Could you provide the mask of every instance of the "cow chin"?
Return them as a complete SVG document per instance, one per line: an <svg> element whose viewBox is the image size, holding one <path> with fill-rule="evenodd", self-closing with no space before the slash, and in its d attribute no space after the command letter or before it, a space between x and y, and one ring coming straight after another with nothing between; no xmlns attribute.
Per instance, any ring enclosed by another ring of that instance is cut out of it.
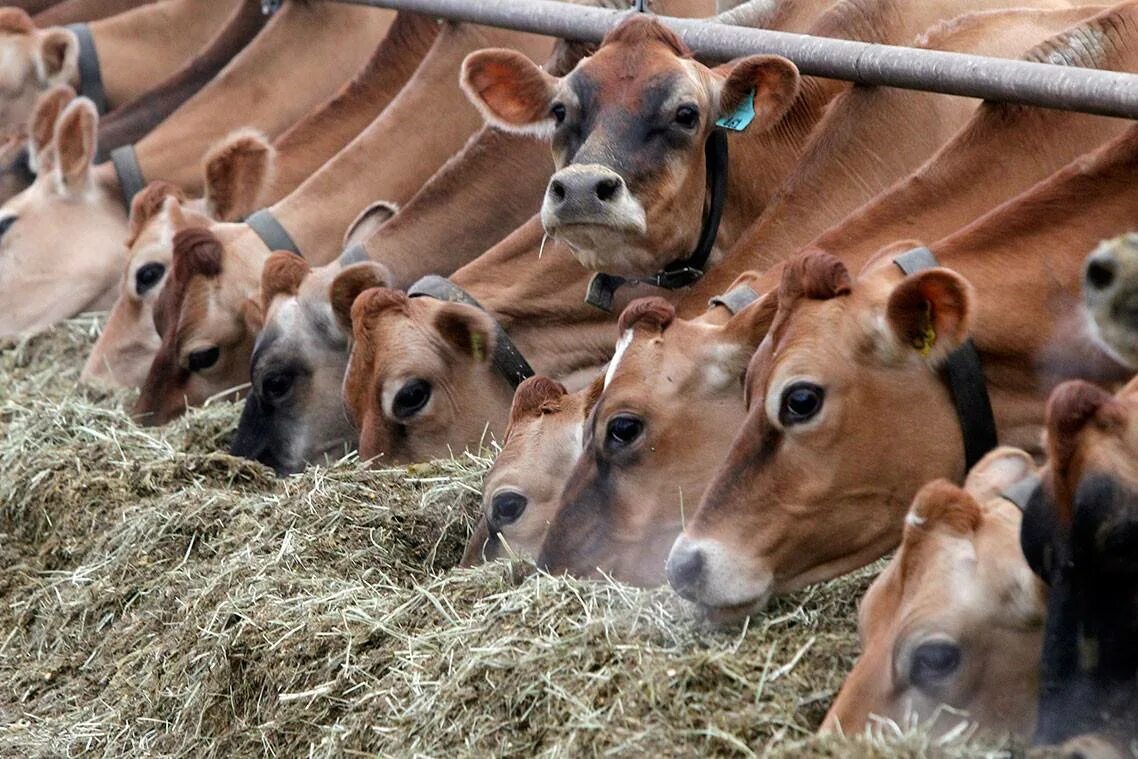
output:
<svg viewBox="0 0 1138 759"><path fill-rule="evenodd" d="M732 622L762 611L768 603L774 591L774 574L759 562L751 561L737 555L727 546L713 539L694 539L682 534L677 539L668 558L667 571L668 580L679 595L697 604L708 619L716 624ZM693 555L700 557L695 569L691 563Z"/></svg>
<svg viewBox="0 0 1138 759"><path fill-rule="evenodd" d="M638 225L619 218L567 221L543 210L542 219L546 233L552 238L564 244L579 263L588 270L628 276L645 276L655 273L669 261L660 262L645 232L642 214Z"/></svg>

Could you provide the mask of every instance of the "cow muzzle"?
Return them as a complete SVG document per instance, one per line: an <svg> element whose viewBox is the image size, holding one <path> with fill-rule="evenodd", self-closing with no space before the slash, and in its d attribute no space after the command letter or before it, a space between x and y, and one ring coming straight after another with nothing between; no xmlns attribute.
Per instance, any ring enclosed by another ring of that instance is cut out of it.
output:
<svg viewBox="0 0 1138 759"><path fill-rule="evenodd" d="M673 546L666 565L666 574L670 585L680 596L701 606L706 614L715 621L726 622L747 616L763 609L771 597L774 575L764 568L747 567L735 557L728 547L717 541L708 539L693 539L681 533Z"/></svg>
<svg viewBox="0 0 1138 759"><path fill-rule="evenodd" d="M597 227L625 234L644 234L647 228L646 213L640 202L633 196L623 178L616 172L602 165L571 165L554 174L548 185L541 212L543 224L550 234L575 244L572 226ZM591 244L586 239L581 244Z"/></svg>

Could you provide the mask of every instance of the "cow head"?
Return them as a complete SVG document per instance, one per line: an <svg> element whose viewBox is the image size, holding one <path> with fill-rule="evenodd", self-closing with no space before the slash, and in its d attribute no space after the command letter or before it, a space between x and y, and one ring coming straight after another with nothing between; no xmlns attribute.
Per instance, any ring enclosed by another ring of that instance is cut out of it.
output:
<svg viewBox="0 0 1138 759"><path fill-rule="evenodd" d="M750 358L773 318L775 300L772 296L745 309L723 325L676 319L674 308L660 297L631 302L620 318L621 338L606 375L604 390L586 424L584 449L565 485L561 503L542 548L538 564L552 571L567 571L579 576L594 576L600 571L627 582L649 587L664 583L666 557L687 516L692 514L713 469L729 445L743 415L743 377Z"/></svg>
<svg viewBox="0 0 1138 759"><path fill-rule="evenodd" d="M991 731L1029 735L1033 726L1045 608L1043 590L1018 549L1021 512L1000 494L1037 470L1030 456L1017 449L1000 448L987 455L972 469L962 489L942 478L920 489L905 520L901 547L860 603L858 627L863 650L826 717L822 728L857 733L869 726L871 714L907 726L914 718L939 736L965 719Z"/></svg>
<svg viewBox="0 0 1138 759"><path fill-rule="evenodd" d="M153 182L133 198L126 244L129 256L117 299L83 370L81 382L106 386L140 387L160 343L160 335L155 331L153 309L166 280L172 259L174 236L183 229L208 226L212 222L237 220L255 209L260 191L271 175L273 151L264 136L243 130L224 140L207 153L203 165L205 197L189 201L179 188L165 182Z"/></svg>
<svg viewBox="0 0 1138 759"><path fill-rule="evenodd" d="M110 306L127 255L123 242L127 229L127 217L116 195L106 188L93 172L98 120L94 105L87 98L77 98L63 108L54 124L50 146L38 152L39 173L32 185L0 207L0 335L12 336L37 331L85 310L103 310Z"/></svg>
<svg viewBox="0 0 1138 759"><path fill-rule="evenodd" d="M789 61L775 56L755 55L712 69L693 60L690 51L671 31L650 16L633 15L611 31L595 54L582 60L567 76L555 78L517 52L495 49L472 53L463 64L462 85L490 122L509 130L551 136L556 170L548 186L540 214L548 234L565 242L585 268L624 274L647 274L691 253L697 242L706 203L705 143L718 118L734 112L753 95L755 120L748 129L760 131L779 121L793 102L798 88L798 72Z"/></svg>
<svg viewBox="0 0 1138 759"><path fill-rule="evenodd" d="M239 395L248 381L249 358L261 323L261 308L256 296L264 259L256 251L245 255L225 237L236 233L243 225L219 225L209 229L193 227L178 232L174 237L171 273L154 306L154 324L162 340L148 371L133 413L144 424L162 424L182 414L186 408L223 394Z"/></svg>
<svg viewBox="0 0 1138 759"><path fill-rule="evenodd" d="M466 549L463 564L470 565L507 556L520 556L531 560L537 556L549 526L557 510L563 485L581 450L582 426L600 390L601 378L572 394L561 383L537 375L522 382L515 393L503 445L484 483L482 517Z"/></svg>
<svg viewBox="0 0 1138 759"><path fill-rule="evenodd" d="M384 288L370 288L351 299L352 289L343 289L344 297L334 300L333 308L344 330L352 335L352 345L343 387L343 400L359 434L360 458L383 464L428 460L478 446L489 434L502 434L496 422L507 417L514 389L493 365L496 326L489 315L475 307L424 297L411 298L402 292Z"/></svg>
<svg viewBox="0 0 1138 759"><path fill-rule="evenodd" d="M1108 352L1131 368L1138 369L1138 234L1128 234L1116 239L1103 242L1088 258L1084 270L1084 299L1091 331Z"/></svg>
<svg viewBox="0 0 1138 759"><path fill-rule="evenodd" d="M971 285L950 270L934 268L903 277L887 256L854 283L845 267L831 255L812 250L787 263L779 289L777 311L771 330L751 360L746 379L747 418L670 555L667 575L674 588L721 619L760 610L773 592L785 592L850 571L882 555L899 541L902 517L918 487L934 478L963 476L963 445L955 411L936 370L967 337L973 300Z"/></svg>
<svg viewBox="0 0 1138 759"><path fill-rule="evenodd" d="M1138 635L1138 380L1134 380L1115 396L1080 380L1062 384L1054 392L1047 407L1047 444L1049 471L1028 508L1021 533L1022 546L1032 568L1049 584L1047 622L1043 651L1040 714L1035 740L1051 744L1087 732L1103 733L1124 743L1138 740L1138 651L1133 644Z"/></svg>
<svg viewBox="0 0 1138 759"><path fill-rule="evenodd" d="M356 447L357 434L344 408L341 393L349 352L349 335L334 314L332 303L353 300L362 290L389 285L392 276L382 265L365 261L346 265L341 260L313 270L300 256L278 251L266 260L261 282L261 301L266 323L256 342L251 363L251 387L231 449L233 454L261 461L283 475L302 470L306 464L338 458Z"/></svg>
<svg viewBox="0 0 1138 759"><path fill-rule="evenodd" d="M21 128L31 113L40 94L55 85L78 82L78 40L73 32L62 28L37 29L28 14L19 8L1 8L0 13L0 133L10 133Z"/></svg>

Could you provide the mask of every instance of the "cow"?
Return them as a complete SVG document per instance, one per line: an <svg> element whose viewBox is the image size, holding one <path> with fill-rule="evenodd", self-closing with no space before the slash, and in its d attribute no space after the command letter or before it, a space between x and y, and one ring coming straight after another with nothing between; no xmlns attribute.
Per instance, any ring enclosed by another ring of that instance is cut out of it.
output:
<svg viewBox="0 0 1138 759"><path fill-rule="evenodd" d="M871 728L876 718L907 726L917 722L934 735L942 735L966 721L992 732L1029 737L1034 727L1045 609L1045 592L1018 548L1024 498L1008 494L1034 479L1038 469L1032 457L1017 448L1000 447L985 456L969 473L962 487L944 479L935 480L919 490L905 518L900 548L860 601L858 619L862 652L826 715L822 730L855 734Z"/></svg>
<svg viewBox="0 0 1138 759"><path fill-rule="evenodd" d="M205 196L190 201L178 187L165 182L153 182L133 199L126 242L129 253L118 296L80 375L81 384L107 387L137 388L141 385L160 343L160 337L154 327L153 307L164 284L172 258L173 238L182 229L207 226L215 220L236 220L253 211L267 177L272 175L274 152L263 135L248 130L237 132L215 147L204 158L202 168L205 179Z"/></svg>
<svg viewBox="0 0 1138 759"><path fill-rule="evenodd" d="M17 4L33 15L33 19L38 27L61 26L73 23L88 22L120 14L138 7L156 2L156 0L28 0Z"/></svg>
<svg viewBox="0 0 1138 759"><path fill-rule="evenodd" d="M1025 513L1021 535L1022 548L1033 569L1048 585L1046 625L1043 646L1038 722L1034 737L1036 743L1055 744L1089 732L1122 750L1138 741L1138 654L1133 643L1138 632L1138 420L1138 380L1132 380L1114 396L1091 383L1075 380L1057 387L1047 406L1048 468Z"/></svg>
<svg viewBox="0 0 1138 759"><path fill-rule="evenodd" d="M480 519L467 545L462 564L468 566L505 557L519 557L533 561L538 555L550 524L557 514L562 487L582 448L583 426L602 388L604 374L572 394L560 383L540 375L528 378L519 385L512 402L509 422L502 445L484 482Z"/></svg>
<svg viewBox="0 0 1138 759"><path fill-rule="evenodd" d="M1131 368L1138 371L1138 234L1131 233L1101 243L1087 258L1084 273L1084 302L1088 324L1097 341L1114 357Z"/></svg>
<svg viewBox="0 0 1138 759"><path fill-rule="evenodd" d="M1096 240L1129 229L1138 201L1127 178L1138 164L1138 129L1131 127L1116 139L930 248L934 267L912 266L906 275L893 258L914 245L905 242L886 249L855 278L838 258L819 250L807 250L783 268L776 319L747 371L748 417L669 556L668 575L673 588L719 619L735 618L761 609L773 593L782 593L862 566L897 545L904 509L920 484L939 477L960 480L968 457L998 432L998 441L1035 451L1047 392L1063 380L1077 375L1109 385L1125 378L1124 370L1090 340L1077 304L1083 257ZM966 372L968 393L979 398L983 381L995 412L991 422L981 404L964 421L972 431L966 438L949 390L939 376L951 354L971 340L983 369Z"/></svg>

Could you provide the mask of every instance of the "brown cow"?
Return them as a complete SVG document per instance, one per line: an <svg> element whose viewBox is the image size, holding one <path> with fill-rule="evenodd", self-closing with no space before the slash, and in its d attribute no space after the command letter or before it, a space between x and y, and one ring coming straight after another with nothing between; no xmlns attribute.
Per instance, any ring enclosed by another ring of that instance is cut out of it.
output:
<svg viewBox="0 0 1138 759"><path fill-rule="evenodd" d="M34 20L39 27L60 26L73 23L94 21L123 13L137 7L155 2L158 0L47 0L38 4L49 7L34 11L27 7L28 13L34 13ZM27 0L31 4L35 4L37 0Z"/></svg>
<svg viewBox="0 0 1138 759"><path fill-rule="evenodd" d="M938 736L966 720L994 732L1010 732L1028 738L1034 726L1045 607L1043 589L1019 550L1020 509L1003 494L1037 471L1031 456L1020 450L1004 447L991 452L971 470L962 488L942 479L925 485L917 494L905 520L900 548L859 604L859 632L863 650L825 718L822 729L853 734L865 730L876 716L906 726L917 720Z"/></svg>
<svg viewBox="0 0 1138 759"><path fill-rule="evenodd" d="M903 277L888 249L854 281L841 261L820 252L806 253L784 268L775 323L748 368L748 417L697 510L673 549L667 567L672 587L719 616L730 617L760 609L771 596L848 571L877 557L897 543L903 509L920 484L938 477L961 478L965 461L961 430L948 391L937 375L949 354L971 336L983 361L1001 441L1035 450L1047 391L1071 375L1114 383L1124 376L1122 369L1089 339L1078 305L1083 256L1098 239L1129 229L1138 206L1138 193L1128 178L1138 165L1138 128L1117 139L931 248L943 266Z"/></svg>
<svg viewBox="0 0 1138 759"><path fill-rule="evenodd" d="M484 482L482 514L464 554L463 565L468 566L509 556L516 556L531 560L537 557L549 527L558 510L562 487L581 451L583 426L602 388L603 375L599 375L593 382L573 393L554 380L538 375L527 379L519 385L512 402L510 419L501 448Z"/></svg>
<svg viewBox="0 0 1138 759"><path fill-rule="evenodd" d="M1097 341L1116 358L1133 369L1138 369L1138 235L1128 234L1121 237L1104 242L1088 257L1085 269L1084 296L1089 325Z"/></svg>

